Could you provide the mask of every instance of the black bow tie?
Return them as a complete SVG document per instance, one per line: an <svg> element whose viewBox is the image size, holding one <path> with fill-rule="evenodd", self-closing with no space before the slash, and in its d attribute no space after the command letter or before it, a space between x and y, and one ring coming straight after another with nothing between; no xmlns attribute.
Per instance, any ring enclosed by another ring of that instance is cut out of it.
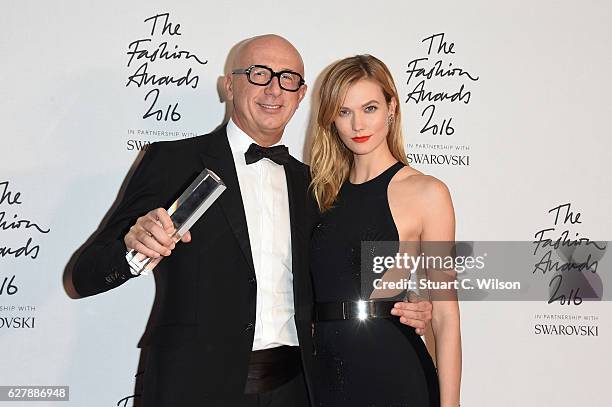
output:
<svg viewBox="0 0 612 407"><path fill-rule="evenodd" d="M267 158L271 160L277 164L282 165L287 164L289 160L289 155L287 147L283 145L279 145L271 147L263 147L256 144L252 143L248 149L245 154L246 164L248 165L257 162L263 158Z"/></svg>

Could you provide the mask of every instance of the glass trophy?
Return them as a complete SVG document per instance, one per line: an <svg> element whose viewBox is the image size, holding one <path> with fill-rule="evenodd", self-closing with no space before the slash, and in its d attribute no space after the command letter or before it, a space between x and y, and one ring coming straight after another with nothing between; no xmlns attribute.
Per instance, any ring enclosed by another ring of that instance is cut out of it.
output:
<svg viewBox="0 0 612 407"><path fill-rule="evenodd" d="M176 244L181 238L215 201L227 187L215 173L208 169L204 169L200 174L170 207L168 211L176 231L171 237ZM152 270L162 258L155 260L145 256L134 249L126 252L126 259L130 267L132 274L137 275L143 274L146 275L148 270Z"/></svg>

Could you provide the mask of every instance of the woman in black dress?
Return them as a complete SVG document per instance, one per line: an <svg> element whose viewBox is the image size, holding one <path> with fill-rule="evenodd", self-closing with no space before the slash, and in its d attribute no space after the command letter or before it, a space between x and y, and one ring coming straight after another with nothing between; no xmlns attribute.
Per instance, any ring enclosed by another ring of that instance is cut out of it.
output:
<svg viewBox="0 0 612 407"><path fill-rule="evenodd" d="M388 69L380 60L368 55L360 55L339 61L330 67L324 77L320 92L320 104L311 155L312 190L322 213L321 222L314 231L311 243L311 267L315 291L316 313L314 332L317 385L315 392L318 406L352 406L401 407L458 406L461 370L461 351L457 296L445 297L443 301L433 301L432 328L436 344L437 370L424 343L414 330L389 314L391 301L372 301L378 295L363 292L369 283L361 268L361 245L362 241L401 242L454 241L454 213L449 192L443 182L409 167L404 151L397 91Z"/></svg>

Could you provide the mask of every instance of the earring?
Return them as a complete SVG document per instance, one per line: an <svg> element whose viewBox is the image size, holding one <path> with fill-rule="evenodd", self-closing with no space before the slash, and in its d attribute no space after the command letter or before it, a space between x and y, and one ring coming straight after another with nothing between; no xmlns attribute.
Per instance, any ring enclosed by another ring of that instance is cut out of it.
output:
<svg viewBox="0 0 612 407"><path fill-rule="evenodd" d="M387 116L387 124L390 125L393 123L394 119L393 115L392 114L389 114L388 118Z"/></svg>

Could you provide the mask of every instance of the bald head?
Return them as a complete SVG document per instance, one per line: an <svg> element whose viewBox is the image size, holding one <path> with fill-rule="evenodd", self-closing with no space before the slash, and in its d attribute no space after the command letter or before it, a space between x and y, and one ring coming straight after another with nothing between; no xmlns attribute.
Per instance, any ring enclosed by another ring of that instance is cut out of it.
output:
<svg viewBox="0 0 612 407"><path fill-rule="evenodd" d="M265 55L271 51L275 53L283 60L286 60L289 65L285 68L293 67L292 69L304 76L304 65L302 57L298 51L288 40L281 36L274 34L266 34L246 39L240 43L234 61L233 69L249 66L255 64L261 64L261 61L257 61L261 55Z"/></svg>
<svg viewBox="0 0 612 407"><path fill-rule="evenodd" d="M304 76L304 64L301 56L294 46L284 38L277 35L270 34L251 38L244 41L238 46L230 73L226 74L225 85L226 95L233 105L232 119L235 124L260 145L267 146L277 143L280 139L287 124L297 109L307 90L307 84L301 84L296 91L287 90L280 87L281 78L278 74L270 78L270 82L264 85L259 85L251 81L248 73L244 70L254 65L264 66L276 73L290 71Z"/></svg>

